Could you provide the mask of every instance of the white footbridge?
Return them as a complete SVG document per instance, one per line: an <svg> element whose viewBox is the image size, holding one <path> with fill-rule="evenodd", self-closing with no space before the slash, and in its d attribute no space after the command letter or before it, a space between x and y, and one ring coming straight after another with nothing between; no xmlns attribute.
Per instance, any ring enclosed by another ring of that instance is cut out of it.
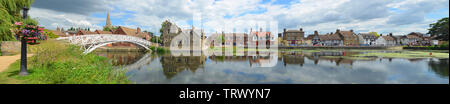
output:
<svg viewBox="0 0 450 104"><path fill-rule="evenodd" d="M82 53L86 54L91 52L100 47L105 46L108 44L121 42L125 42L135 44L144 48L148 50L150 46L154 45L153 43L144 39L138 37L125 35L109 34L93 34L91 35L82 35L78 36L62 37L56 39L59 40L67 40L70 44L74 44L80 46L85 51Z"/></svg>

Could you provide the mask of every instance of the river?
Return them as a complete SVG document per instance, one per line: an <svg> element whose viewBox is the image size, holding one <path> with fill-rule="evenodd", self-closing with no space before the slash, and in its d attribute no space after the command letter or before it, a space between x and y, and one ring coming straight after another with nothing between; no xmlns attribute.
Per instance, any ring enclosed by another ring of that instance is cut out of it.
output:
<svg viewBox="0 0 450 104"><path fill-rule="evenodd" d="M449 59L427 58L379 58L375 57L350 59L336 56L344 56L354 54L360 54L365 52L343 52L339 51L325 52L299 52L279 51L278 54L266 56L207 56L203 55L195 56L175 56L171 54L155 54L135 52L96 52L97 55L104 56L114 60L114 65L124 67L130 80L140 84L449 84ZM383 52L391 52L389 51L380 51Z"/></svg>

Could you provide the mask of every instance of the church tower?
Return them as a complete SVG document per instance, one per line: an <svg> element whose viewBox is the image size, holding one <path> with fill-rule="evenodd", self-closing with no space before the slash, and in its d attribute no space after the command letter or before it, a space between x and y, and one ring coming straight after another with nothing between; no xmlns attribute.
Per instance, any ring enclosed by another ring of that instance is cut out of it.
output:
<svg viewBox="0 0 450 104"><path fill-rule="evenodd" d="M111 23L110 19L109 10L107 13L107 18L105 27L111 27Z"/></svg>

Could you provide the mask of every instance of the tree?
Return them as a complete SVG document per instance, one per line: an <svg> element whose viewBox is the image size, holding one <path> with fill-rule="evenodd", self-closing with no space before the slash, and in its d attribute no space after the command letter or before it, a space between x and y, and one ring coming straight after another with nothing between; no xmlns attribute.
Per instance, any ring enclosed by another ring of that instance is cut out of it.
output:
<svg viewBox="0 0 450 104"><path fill-rule="evenodd" d="M435 23L430 24L430 29L427 29L430 31L426 34L430 34L432 36L436 36L436 39L448 41L449 39L449 18L447 17L445 18L443 18L439 20Z"/></svg>
<svg viewBox="0 0 450 104"><path fill-rule="evenodd" d="M111 31L111 28L106 26L103 28L103 31Z"/></svg>
<svg viewBox="0 0 450 104"><path fill-rule="evenodd" d="M369 34L375 35L377 37L381 36L376 32L369 32Z"/></svg>
<svg viewBox="0 0 450 104"><path fill-rule="evenodd" d="M30 7L30 6L34 0L30 1L31 0L0 0L0 41L6 41L15 40L15 38L12 31L11 32L12 27L13 29L12 24L16 22L21 22L25 24L33 25L37 25L37 24L36 20L31 19L27 18L28 19L22 19L22 17L20 13L23 8L26 7Z"/></svg>

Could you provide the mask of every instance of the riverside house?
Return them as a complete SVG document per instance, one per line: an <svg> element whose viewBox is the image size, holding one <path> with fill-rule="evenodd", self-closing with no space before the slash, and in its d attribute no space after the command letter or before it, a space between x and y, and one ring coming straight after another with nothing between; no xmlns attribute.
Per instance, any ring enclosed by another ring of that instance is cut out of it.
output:
<svg viewBox="0 0 450 104"><path fill-rule="evenodd" d="M375 42L378 38L376 35L368 33L360 33L357 35L361 37L360 40L362 42L361 45L368 46L376 45L375 44Z"/></svg>
<svg viewBox="0 0 450 104"><path fill-rule="evenodd" d="M289 42L288 44L291 46L296 46L304 43L304 33L305 33L301 27L299 30L288 30L284 29L283 34L283 40L285 40Z"/></svg>
<svg viewBox="0 0 450 104"><path fill-rule="evenodd" d="M266 32L262 31L262 27L260 30L261 31L252 31L252 28L249 35L249 43L248 41L249 46L260 46L258 45L269 46L273 45L278 41L274 39L277 38L272 34L270 33L272 32Z"/></svg>
<svg viewBox="0 0 450 104"><path fill-rule="evenodd" d="M181 28L179 28L176 24L172 23L167 20L163 23L165 24L163 28L162 26L162 36L161 34L162 45L166 47L170 47L170 45L172 41L173 38L177 36L177 35L181 33Z"/></svg>
<svg viewBox="0 0 450 104"><path fill-rule="evenodd" d="M338 29L335 31L337 32L331 35L335 37L339 37L344 41L344 45L347 46L359 46L359 39L357 35L355 34L353 30L347 31L342 31Z"/></svg>
<svg viewBox="0 0 450 104"><path fill-rule="evenodd" d="M333 33L323 35L319 35L318 31L315 31L311 41L312 41L312 45L317 46L340 46L344 45L344 40L339 37L338 35L332 34ZM309 35L308 38L311 38Z"/></svg>
<svg viewBox="0 0 450 104"><path fill-rule="evenodd" d="M388 34L390 35L384 36L381 34L379 38L376 40L375 44L378 46L393 46L397 45L397 39L391 34L393 33Z"/></svg>

